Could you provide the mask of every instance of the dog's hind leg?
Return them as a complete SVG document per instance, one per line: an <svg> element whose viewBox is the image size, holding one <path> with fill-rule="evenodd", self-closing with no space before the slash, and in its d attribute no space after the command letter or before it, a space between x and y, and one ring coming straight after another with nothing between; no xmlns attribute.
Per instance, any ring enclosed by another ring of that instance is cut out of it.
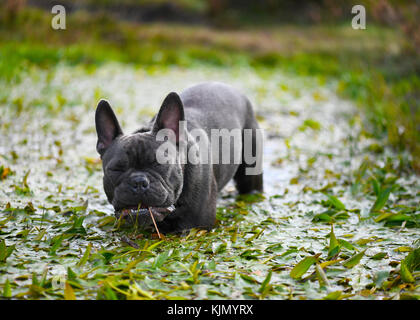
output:
<svg viewBox="0 0 420 320"><path fill-rule="evenodd" d="M258 129L258 125L253 115L252 116L247 127L249 131L251 128L252 135L249 140L249 135L243 134L243 139L242 162L238 168L234 178L238 192L242 194L254 192L263 192L262 156L262 136L257 135L262 133ZM257 160L252 163L248 163L251 158ZM257 170L259 164L261 170Z"/></svg>
<svg viewBox="0 0 420 320"><path fill-rule="evenodd" d="M262 173L257 175L246 175L245 173L247 165L245 164L241 164L238 169L234 177L234 180L236 184L236 187L239 193L242 194L250 193L255 192L263 192L263 175Z"/></svg>

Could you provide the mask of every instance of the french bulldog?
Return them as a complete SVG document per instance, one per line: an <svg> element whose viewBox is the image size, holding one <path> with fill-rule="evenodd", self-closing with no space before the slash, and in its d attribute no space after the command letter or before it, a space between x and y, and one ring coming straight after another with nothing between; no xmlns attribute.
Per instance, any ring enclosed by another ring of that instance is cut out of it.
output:
<svg viewBox="0 0 420 320"><path fill-rule="evenodd" d="M114 207L116 216L145 227L152 227L152 223L156 223L159 230L164 233L185 231L192 228L212 229L216 221L216 205L218 192L233 178L239 194L258 192L263 192L263 173L258 170L253 174L248 174L248 170L257 166L257 160L252 163L245 158L245 147L249 146L253 153L254 159L262 159L262 150L259 146L256 132L259 128L250 101L241 93L229 85L217 82L206 82L188 88L180 94L173 92L169 93L164 100L158 113L145 125L131 134L124 134L110 104L105 100L100 100L96 109L95 120L98 139L96 149L102 160L104 176L103 185L108 200ZM207 154L218 155L222 158L224 152L229 152L231 160L239 155L240 161L226 163L222 161L214 161L212 157L208 157L209 161L183 161L181 155L181 145L187 155L203 151ZM240 141L229 139L227 143L230 148L226 149L226 140L220 139L211 142L212 133L214 129L240 132ZM170 143L175 153L171 163L160 163L156 158L162 145ZM173 133L165 140L159 139L159 134L164 128ZM193 131L202 131L201 139L190 139ZM251 134L251 139L245 139L246 128ZM187 124L181 129L181 123Z"/></svg>

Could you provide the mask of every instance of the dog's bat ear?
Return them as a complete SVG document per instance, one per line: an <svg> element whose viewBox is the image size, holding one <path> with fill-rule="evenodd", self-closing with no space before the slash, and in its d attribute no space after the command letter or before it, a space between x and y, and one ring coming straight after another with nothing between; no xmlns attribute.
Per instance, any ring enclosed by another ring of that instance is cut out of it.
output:
<svg viewBox="0 0 420 320"><path fill-rule="evenodd" d="M155 133L162 129L169 129L173 130L176 136L176 142L179 142L179 134L180 121L185 121L184 114L184 109L183 104L178 94L174 92L170 92L164 100L157 116L154 124L153 131Z"/></svg>
<svg viewBox="0 0 420 320"><path fill-rule="evenodd" d="M96 148L98 153L102 156L106 150L117 136L121 135L122 131L118 121L110 105L107 101L102 99L100 100L96 109L95 118L96 128L98 139Z"/></svg>

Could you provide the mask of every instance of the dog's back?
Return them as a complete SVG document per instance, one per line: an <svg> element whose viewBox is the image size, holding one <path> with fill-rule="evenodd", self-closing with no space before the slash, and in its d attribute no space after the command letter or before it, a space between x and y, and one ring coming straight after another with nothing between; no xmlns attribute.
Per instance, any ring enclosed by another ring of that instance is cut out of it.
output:
<svg viewBox="0 0 420 320"><path fill-rule="evenodd" d="M218 82L205 82L189 87L180 94L184 107L186 120L197 121L201 127L207 130L212 129L227 129L229 130L237 128L242 129L247 128L251 128L250 123L254 116L251 104L245 96L236 89L226 84Z"/></svg>

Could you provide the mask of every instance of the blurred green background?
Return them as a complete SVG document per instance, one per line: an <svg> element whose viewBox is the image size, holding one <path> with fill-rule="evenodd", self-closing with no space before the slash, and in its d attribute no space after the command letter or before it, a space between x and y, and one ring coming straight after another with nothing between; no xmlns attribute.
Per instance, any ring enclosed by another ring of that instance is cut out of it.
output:
<svg viewBox="0 0 420 320"><path fill-rule="evenodd" d="M242 65L272 72L279 70L299 75L319 77L320 82L337 81L338 94L354 101L364 110L368 120L364 130L400 151L409 150L413 157L408 169L420 170L420 146L419 142L420 122L420 26L418 22L420 14L420 1L362 0L356 1L311 0L272 0L252 1L230 0L124 0L120 1L100 0L53 1L35 0L5 0L0 5L0 81L21 82L26 71L35 68L50 68L59 63L79 65L94 69L106 62L117 61L148 69L176 66L191 68L200 64L223 68ZM365 5L367 14L367 30L355 30L351 28L351 7L356 4ZM67 12L66 30L52 30L51 25L51 7L56 4L63 4Z"/></svg>

